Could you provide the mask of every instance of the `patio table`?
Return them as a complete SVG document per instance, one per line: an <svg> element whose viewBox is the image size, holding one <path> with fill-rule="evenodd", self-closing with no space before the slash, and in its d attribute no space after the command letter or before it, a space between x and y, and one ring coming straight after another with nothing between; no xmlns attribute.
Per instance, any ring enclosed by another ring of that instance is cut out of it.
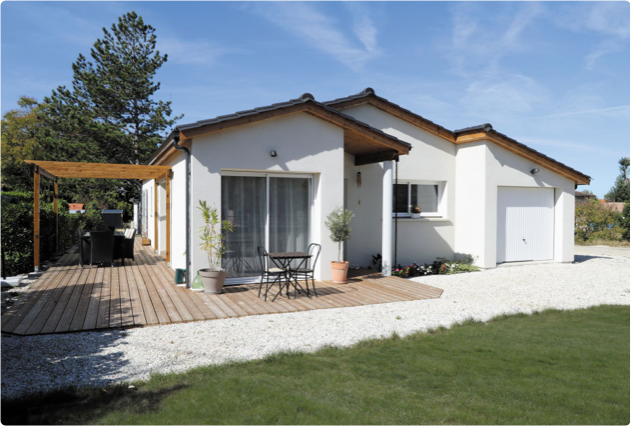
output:
<svg viewBox="0 0 631 426"><path fill-rule="evenodd" d="M125 237L124 231L115 230L113 234L114 236L115 242L114 246L116 251L116 246L122 244ZM84 266L84 259L83 244L80 244L80 266ZM81 238L81 242L85 241L89 242L91 238L90 237L90 232L86 232Z"/></svg>
<svg viewBox="0 0 631 426"><path fill-rule="evenodd" d="M285 284L281 284L279 292L273 297L272 302L280 295L286 286L287 296L289 298L289 288L290 282L294 287L294 299L296 299L298 288L310 298L311 298L309 290L305 291L303 287L299 283L293 270L296 269L301 268L308 259L312 257L311 255L303 252L274 252L268 254L269 259L280 268L285 270ZM291 268L291 262L294 260L301 260L297 268Z"/></svg>

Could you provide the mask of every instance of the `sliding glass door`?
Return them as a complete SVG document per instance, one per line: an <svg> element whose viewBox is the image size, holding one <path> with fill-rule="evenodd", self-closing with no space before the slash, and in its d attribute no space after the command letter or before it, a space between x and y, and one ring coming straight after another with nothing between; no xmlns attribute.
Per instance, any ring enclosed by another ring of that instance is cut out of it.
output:
<svg viewBox="0 0 631 426"><path fill-rule="evenodd" d="M258 258L257 247L261 246L272 252L306 251L309 243L311 196L311 178L304 176L259 175L233 175L222 176L222 218L231 221L235 230L226 234L226 253L223 260L223 267L229 270L228 277L233 282L246 282L248 278L260 276L261 269Z"/></svg>

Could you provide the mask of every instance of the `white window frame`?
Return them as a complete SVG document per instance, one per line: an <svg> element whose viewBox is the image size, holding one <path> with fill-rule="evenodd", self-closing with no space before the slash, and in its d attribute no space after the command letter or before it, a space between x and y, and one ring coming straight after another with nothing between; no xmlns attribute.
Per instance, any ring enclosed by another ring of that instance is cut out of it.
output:
<svg viewBox="0 0 631 426"><path fill-rule="evenodd" d="M408 185L407 197L408 201L406 213L401 213L393 212L392 216L402 218L411 218L411 185L437 185L438 189L437 212L421 212L421 218L445 218L447 209L446 206L446 181L414 180L405 180L399 179L398 185ZM395 184L393 181L393 187Z"/></svg>

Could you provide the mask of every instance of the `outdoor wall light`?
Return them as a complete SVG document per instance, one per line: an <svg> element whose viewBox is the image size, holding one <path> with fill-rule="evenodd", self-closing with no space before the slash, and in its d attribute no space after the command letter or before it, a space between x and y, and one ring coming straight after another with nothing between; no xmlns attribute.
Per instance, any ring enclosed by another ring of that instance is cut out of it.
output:
<svg viewBox="0 0 631 426"><path fill-rule="evenodd" d="M273 157L277 157L277 152L274 150L273 150L270 152L270 156Z"/></svg>
<svg viewBox="0 0 631 426"><path fill-rule="evenodd" d="M356 179L358 188L361 187L362 181L362 177L361 172L357 172Z"/></svg>
<svg viewBox="0 0 631 426"><path fill-rule="evenodd" d="M530 172L533 176L539 172L541 170L538 168L533 168Z"/></svg>

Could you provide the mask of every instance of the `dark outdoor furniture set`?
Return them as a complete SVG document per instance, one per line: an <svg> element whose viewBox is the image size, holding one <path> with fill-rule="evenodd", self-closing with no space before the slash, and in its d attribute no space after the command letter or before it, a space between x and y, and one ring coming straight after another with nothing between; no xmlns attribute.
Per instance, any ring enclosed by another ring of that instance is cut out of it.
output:
<svg viewBox="0 0 631 426"><path fill-rule="evenodd" d="M119 231L113 230L104 225L98 225L95 230L86 233L81 229L77 231L79 238L80 260L81 267L87 262L92 266L94 264L104 263L109 264L113 267L114 259L121 259L130 258L134 261L134 254L133 249L136 229L131 228L127 228L123 231Z"/></svg>
<svg viewBox="0 0 631 426"><path fill-rule="evenodd" d="M300 252L281 252L269 253L262 247L258 247L259 256L262 273L259 289L259 298L260 296L263 284L267 285L264 295L265 301L270 290L277 282L279 285L279 290L272 300L273 303L280 294L286 289L286 294L288 298L290 285L294 287L294 300L297 296L297 291L301 291L309 297L311 297L311 293L309 287L309 278L312 282L312 286L315 294L317 297L317 292L315 287L314 270L322 247L318 244L311 244L308 249L308 253ZM299 280L304 280L306 285L306 290L300 285ZM297 266L292 266L292 261L297 261Z"/></svg>

